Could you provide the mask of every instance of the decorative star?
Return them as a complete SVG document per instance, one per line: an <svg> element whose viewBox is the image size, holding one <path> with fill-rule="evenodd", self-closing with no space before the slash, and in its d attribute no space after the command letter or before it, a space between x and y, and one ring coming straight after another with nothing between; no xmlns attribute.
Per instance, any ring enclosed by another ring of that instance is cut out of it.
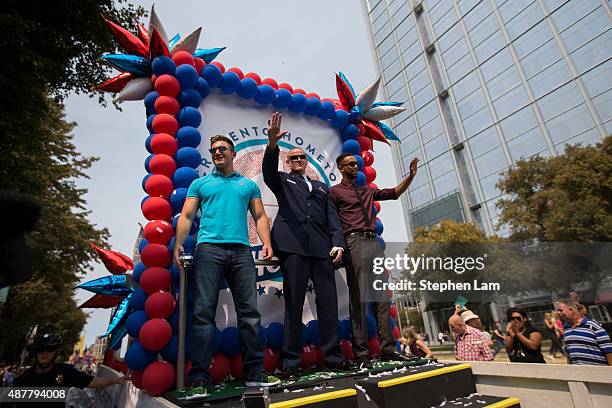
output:
<svg viewBox="0 0 612 408"><path fill-rule="evenodd" d="M198 49L197 45L202 29L198 28L182 40L178 33L169 40L163 25L152 6L151 10L148 28L138 22L138 31L136 35L107 19L103 19L115 39L126 54L106 54L101 57L107 64L120 71L120 74L93 87L106 92L117 93L116 100L140 100L149 92L153 90L150 78L152 74L152 61L159 56L170 56L179 51L187 51L195 57L200 58L207 64L213 61L225 48Z"/></svg>
<svg viewBox="0 0 612 408"><path fill-rule="evenodd" d="M279 300L283 295L284 297L282 289L276 288L275 289L275 294L274 294Z"/></svg>
<svg viewBox="0 0 612 408"><path fill-rule="evenodd" d="M310 282L307 287L307 291L310 293L312 293L314 289L313 285Z"/></svg>
<svg viewBox="0 0 612 408"><path fill-rule="evenodd" d="M265 287L262 287L264 286L258 284L258 286L257 291L259 296L263 296L261 295L265 294Z"/></svg>
<svg viewBox="0 0 612 408"><path fill-rule="evenodd" d="M401 107L404 102L375 102L376 97L380 83L381 77L369 85L360 93L356 94L351 84L342 72L336 75L336 84L339 100L335 101L336 107L346 110L349 114L349 121L359 126L364 128L364 136L376 140L389 144L388 139L399 141L399 139L391 129L381 121L392 117L400 113L406 109Z"/></svg>

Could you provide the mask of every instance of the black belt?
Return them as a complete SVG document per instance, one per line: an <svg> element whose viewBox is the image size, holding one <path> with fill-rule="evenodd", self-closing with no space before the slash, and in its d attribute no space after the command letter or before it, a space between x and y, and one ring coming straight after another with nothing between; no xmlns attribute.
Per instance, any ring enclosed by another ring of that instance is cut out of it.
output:
<svg viewBox="0 0 612 408"><path fill-rule="evenodd" d="M368 238L373 238L377 236L375 232L371 231L354 231L347 234L346 233L346 237L358 236Z"/></svg>

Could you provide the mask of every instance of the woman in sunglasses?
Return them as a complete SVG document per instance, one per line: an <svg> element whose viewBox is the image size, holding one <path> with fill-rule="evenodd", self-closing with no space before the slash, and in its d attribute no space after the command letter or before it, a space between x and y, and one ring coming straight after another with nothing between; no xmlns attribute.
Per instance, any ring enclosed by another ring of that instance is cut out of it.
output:
<svg viewBox="0 0 612 408"><path fill-rule="evenodd" d="M542 333L530 324L526 312L518 308L510 308L507 312L508 323L507 328L507 334L505 340L505 348L509 356L510 362L535 363L546 363L541 352Z"/></svg>

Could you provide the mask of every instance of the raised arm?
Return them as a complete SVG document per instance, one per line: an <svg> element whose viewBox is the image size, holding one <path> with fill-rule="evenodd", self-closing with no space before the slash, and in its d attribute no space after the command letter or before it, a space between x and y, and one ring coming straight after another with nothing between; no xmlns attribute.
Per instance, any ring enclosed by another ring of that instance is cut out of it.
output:
<svg viewBox="0 0 612 408"><path fill-rule="evenodd" d="M411 162L409 168L410 168L409 175L400 182L394 189L397 197L398 197L406 191L410 185L415 176L417 172L418 158L414 158Z"/></svg>
<svg viewBox="0 0 612 408"><path fill-rule="evenodd" d="M282 116L279 112L274 112L271 119L268 122L268 144L263 157L262 170L265 184L274 192L278 191L281 187L281 181L278 172L279 149L277 145L278 140L279 140L287 134L286 130L281 132L280 128L282 120Z"/></svg>
<svg viewBox="0 0 612 408"><path fill-rule="evenodd" d="M261 198L254 198L250 200L249 209L254 219L258 235L263 244L262 252L263 252L263 260L270 260L273 255L271 244L270 229L270 225L268 217L266 216Z"/></svg>
<svg viewBox="0 0 612 408"><path fill-rule="evenodd" d="M194 197L190 197L185 200L177 225L175 236L175 243L173 256L174 262L179 268L182 268L179 257L184 253L183 244L190 230L199 206L199 199Z"/></svg>

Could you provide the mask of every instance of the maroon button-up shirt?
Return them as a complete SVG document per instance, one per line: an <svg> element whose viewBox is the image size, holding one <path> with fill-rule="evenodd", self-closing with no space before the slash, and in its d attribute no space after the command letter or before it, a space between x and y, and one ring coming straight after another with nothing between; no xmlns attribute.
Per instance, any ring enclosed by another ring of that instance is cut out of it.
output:
<svg viewBox="0 0 612 408"><path fill-rule="evenodd" d="M366 222L360 202L354 188L354 184L343 179L340 183L330 188L331 196L341 221L344 234L356 231L375 231L375 217L373 213L373 201L393 200L398 198L395 192L394 188L382 189L374 189L368 186L361 187L357 187L362 197L363 203L370 220L369 226Z"/></svg>

